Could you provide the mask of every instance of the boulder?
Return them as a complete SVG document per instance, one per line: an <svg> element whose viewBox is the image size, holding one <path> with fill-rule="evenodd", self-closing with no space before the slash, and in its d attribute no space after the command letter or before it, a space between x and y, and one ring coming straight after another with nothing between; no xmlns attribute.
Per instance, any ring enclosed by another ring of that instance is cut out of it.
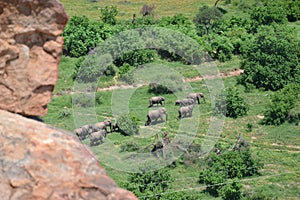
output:
<svg viewBox="0 0 300 200"><path fill-rule="evenodd" d="M61 3L56 0L0 0L0 95L0 109L29 116L44 116L47 112L47 104L50 100L54 86L58 77L58 66L62 52L63 38L59 36L63 31L68 19L68 17Z"/></svg>
<svg viewBox="0 0 300 200"><path fill-rule="evenodd" d="M81 144L77 137L71 133L63 131L40 122L15 114L0 110L0 200L35 200L39 199L58 200L62 199L91 200L98 200L102 199L115 200L132 200L137 199L132 193L118 187L112 179L108 177L105 171L89 149Z"/></svg>

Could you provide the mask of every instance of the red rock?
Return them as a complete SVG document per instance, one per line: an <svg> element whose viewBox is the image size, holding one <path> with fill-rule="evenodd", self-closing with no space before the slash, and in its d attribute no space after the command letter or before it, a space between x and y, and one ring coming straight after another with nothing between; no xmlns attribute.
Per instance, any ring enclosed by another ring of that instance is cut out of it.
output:
<svg viewBox="0 0 300 200"><path fill-rule="evenodd" d="M0 3L0 95L0 109L6 110L24 115L42 116L47 113L47 104L50 100L54 86L58 77L58 66L62 52L63 38L59 36L63 31L68 19L68 17L62 5L56 0L39 1L37 0L27 0L23 1L15 0L2 0Z"/></svg>
<svg viewBox="0 0 300 200"><path fill-rule="evenodd" d="M17 199L28 200L47 199L51 200L58 199L76 199L96 200L100 199L119 200L126 200L137 199L132 193L118 187L116 183L106 175L106 173L89 149L81 144L77 137L71 133L66 132L39 122L23 117L19 115L0 110L0 200Z"/></svg>

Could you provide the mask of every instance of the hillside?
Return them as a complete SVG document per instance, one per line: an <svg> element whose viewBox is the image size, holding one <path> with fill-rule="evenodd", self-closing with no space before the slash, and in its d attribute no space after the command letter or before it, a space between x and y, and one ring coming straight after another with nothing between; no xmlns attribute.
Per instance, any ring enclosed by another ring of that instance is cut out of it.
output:
<svg viewBox="0 0 300 200"><path fill-rule="evenodd" d="M124 120L129 132L114 131L105 137L102 145L90 147L110 176L121 186L132 191L141 199L299 199L300 192L300 172L298 168L300 160L300 130L299 63L300 50L299 45L299 11L294 20L293 16L279 11L287 6L279 1L275 5L254 1L221 1L217 10L203 5L213 6L215 1L102 1L92 2L87 0L73 1L61 0L70 16L79 16L85 14L87 18L72 18L64 34L65 40L64 55L61 60L59 78L52 100L48 107L48 115L43 118L46 123L71 131L81 126L109 119L113 122L121 123L120 117L127 113ZM189 91L202 92L206 100L194 105L193 116L178 120L178 110L175 101L186 96ZM168 110L168 122L145 126L147 112L163 106ZM145 3L155 5L154 16L142 17L139 13ZM149 99L154 96L161 96L165 98L164 104L147 108ZM106 14L110 19L104 22L99 8L115 5L119 14L114 17L114 7L107 7ZM161 142L165 137L166 132L173 145L163 149ZM88 49L100 44L101 48L96 55L87 55ZM149 80L168 87L150 88ZM131 23L132 13L137 13L136 21ZM115 56L104 57L101 52L108 52ZM91 140L87 138L82 141L87 147ZM151 45L161 45L162 49L151 48ZM222 111L222 102L226 104L227 109ZM86 66L88 70L81 70L79 66ZM139 134L132 134L138 126ZM132 30L139 27L143 32ZM212 20L207 23L205 16ZM159 151L152 151L155 146ZM255 4L262 6L254 8ZM112 59L113 63L106 65Z"/></svg>

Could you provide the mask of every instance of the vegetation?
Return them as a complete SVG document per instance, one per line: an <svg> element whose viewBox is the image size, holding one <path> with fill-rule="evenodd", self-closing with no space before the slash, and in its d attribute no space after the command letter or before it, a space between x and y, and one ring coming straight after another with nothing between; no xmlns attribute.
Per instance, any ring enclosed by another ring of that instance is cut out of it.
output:
<svg viewBox="0 0 300 200"><path fill-rule="evenodd" d="M63 34L65 41L60 67L59 79L54 91L55 95L48 107L49 113L43 119L46 123L68 130L75 129L74 118L80 118L86 125L91 108L95 109L95 116L100 122L108 118L116 121L119 129L109 134L102 145L93 147L92 150L110 176L120 185L132 191L141 199L274 199L297 198L299 194L298 184L300 180L295 166L299 166L300 101L299 96L300 70L299 27L299 3L293 0L258 1L254 0L198 1L192 0L171 2L165 1L148 1L146 5L137 1L102 1L90 2L62 0L71 17ZM196 92L203 92L207 102L195 105L192 117L178 120L178 108L174 104L181 94L185 97L186 90L184 82ZM149 98L158 94L166 98L164 106L168 112L168 121L144 128L146 117ZM210 69L212 59L224 76L223 81L225 89L221 96L216 95L216 109L212 110L211 91L207 83L214 78L201 79L198 69ZM144 37L138 49L135 45L138 38L146 32L134 31L123 35L123 41L108 41L113 36L127 30L143 30L149 26L162 28L178 32L191 39L203 48L204 54L199 54L199 49L181 35L163 31L149 37L158 39L155 44L163 48L153 48L151 41ZM182 154L158 169L150 170L157 159L163 161L174 153L172 148L163 149L164 138L161 133L168 132L168 138ZM140 76L153 75L151 81L135 82L134 73L147 63L151 66L158 66L157 74L147 73ZM211 112L216 111L225 115L223 129L219 136L208 131L212 121L220 119ZM94 91L96 95L86 95L78 94L72 89L74 84L81 86L96 81L98 88L90 87L88 91ZM138 162L139 156L146 154L143 158L152 159L151 165L142 165ZM241 67L245 72L237 77L225 77ZM115 104L115 96L120 104L128 105L128 110L119 109ZM124 170L117 170L110 162L120 162ZM107 158L100 152L107 149L111 151L112 158ZM97 51L111 53L102 57L97 56ZM192 137L191 130L198 122L199 126ZM98 50L93 48L105 42L109 43ZM211 144L214 149L207 152L205 148ZM139 169L138 173L130 173L131 168ZM122 89L114 89L109 86L121 86ZM187 145L185 138L191 139L191 143ZM155 147L159 149L155 154L151 152ZM74 106L79 107L78 111L72 112ZM226 95L226 103L220 101ZM77 16L78 12L87 16ZM89 143L87 138L82 144ZM162 66L168 66L165 72ZM134 49L127 52L123 49ZM181 51L175 50L179 46Z"/></svg>
<svg viewBox="0 0 300 200"><path fill-rule="evenodd" d="M237 89L232 88L228 88L227 90L222 92L219 96L216 101L215 112L218 113L225 115L227 117L237 118L237 117L246 115L249 109L249 104L245 102L244 98L240 96L240 95Z"/></svg>

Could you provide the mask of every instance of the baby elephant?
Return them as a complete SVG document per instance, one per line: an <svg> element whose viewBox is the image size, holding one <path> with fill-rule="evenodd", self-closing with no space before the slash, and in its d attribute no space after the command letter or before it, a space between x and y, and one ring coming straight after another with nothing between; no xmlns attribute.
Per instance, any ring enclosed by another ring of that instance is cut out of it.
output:
<svg viewBox="0 0 300 200"><path fill-rule="evenodd" d="M145 126L150 125L153 121L157 121L159 119L162 121L164 121L163 118L164 115L166 118L166 122L168 117L167 111L164 107L162 108L160 108L156 110L150 110L147 115L147 120L145 124Z"/></svg>
<svg viewBox="0 0 300 200"><path fill-rule="evenodd" d="M90 134L91 128L91 126L89 125L85 125L81 127L76 129L73 131L75 135L76 134L80 140L82 140L86 139L86 137Z"/></svg>
<svg viewBox="0 0 300 200"><path fill-rule="evenodd" d="M188 98L193 99L195 102L197 99L198 104L200 104L200 100L202 97L205 103L205 97L203 93L189 93L187 97Z"/></svg>
<svg viewBox="0 0 300 200"><path fill-rule="evenodd" d="M110 127L110 130L108 131L112 132L112 122L109 120L104 120L106 121L95 123L97 124L92 125L92 131L95 132L102 130L106 130L104 131L108 132L107 127Z"/></svg>
<svg viewBox="0 0 300 200"><path fill-rule="evenodd" d="M175 105L183 106L192 105L195 103L194 99L189 98L185 98L187 99L176 100Z"/></svg>
<svg viewBox="0 0 300 200"><path fill-rule="evenodd" d="M107 132L103 129L101 130L100 130L96 132L91 133L90 138L90 146L95 146L103 143L104 136L105 138L107 134Z"/></svg>
<svg viewBox="0 0 300 200"><path fill-rule="evenodd" d="M189 106L180 107L178 111L179 115L178 118L181 119L183 117L189 117L187 116L191 117L192 115L193 109L193 105L189 105Z"/></svg>
<svg viewBox="0 0 300 200"><path fill-rule="evenodd" d="M159 104L163 105L163 103L165 100L165 98L161 96L154 96L156 97L152 97L149 99L149 103L148 108L154 106L152 105L157 104L158 105Z"/></svg>

